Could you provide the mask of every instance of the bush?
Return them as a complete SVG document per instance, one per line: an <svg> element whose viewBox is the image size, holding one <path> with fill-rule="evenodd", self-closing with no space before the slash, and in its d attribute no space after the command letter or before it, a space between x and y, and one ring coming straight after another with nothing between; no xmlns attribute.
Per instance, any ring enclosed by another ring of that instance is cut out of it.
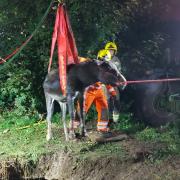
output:
<svg viewBox="0 0 180 180"><path fill-rule="evenodd" d="M127 133L131 133L132 134L137 132L138 131L142 130L144 128L144 124L139 122L138 121L134 119L133 115L130 113L120 113L119 121L114 125L113 124L113 129L118 130L123 131Z"/></svg>
<svg viewBox="0 0 180 180"><path fill-rule="evenodd" d="M178 128L176 124L171 124L166 126L165 126L160 129L161 130L147 127L142 131L137 133L136 136L137 139L143 141L154 143L156 147L154 148L156 148L152 155L151 159L159 159L169 156L167 155L180 154L180 137Z"/></svg>
<svg viewBox="0 0 180 180"><path fill-rule="evenodd" d="M1 111L8 110L16 109L17 114L21 115L27 113L27 111L33 111L33 110L35 107L35 100L31 92L32 86L31 80L32 78L31 72L29 70L19 69L15 74L13 73L8 73L7 76L6 80L0 86L0 92L1 96L0 97Z"/></svg>

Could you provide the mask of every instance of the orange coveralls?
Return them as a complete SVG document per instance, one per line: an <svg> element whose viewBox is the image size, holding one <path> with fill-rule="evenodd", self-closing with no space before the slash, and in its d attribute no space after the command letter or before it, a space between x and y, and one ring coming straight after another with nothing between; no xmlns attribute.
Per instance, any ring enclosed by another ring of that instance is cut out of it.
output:
<svg viewBox="0 0 180 180"><path fill-rule="evenodd" d="M108 110L108 105L106 97L102 88L102 83L98 82L92 85L87 88L86 89L84 96L84 108L86 113L87 113L93 102L95 104L97 112L98 112L97 126L97 130L100 131L105 131L105 132L109 130L108 125L109 121ZM108 87L106 88L111 90L111 95L117 95L114 93L116 93L113 87L109 85L110 86L105 86Z"/></svg>
<svg viewBox="0 0 180 180"><path fill-rule="evenodd" d="M107 99L102 88L102 83L100 82L98 82L86 88L84 95L84 109L86 113L87 113L90 108L93 102L95 104L97 112L98 112L97 126L97 130L105 132L109 130L108 125L109 121L108 110L108 106ZM111 96L116 96L116 92L114 88L110 85L106 85L106 87ZM87 60L84 57L83 59L79 58L80 60L80 62L83 62Z"/></svg>

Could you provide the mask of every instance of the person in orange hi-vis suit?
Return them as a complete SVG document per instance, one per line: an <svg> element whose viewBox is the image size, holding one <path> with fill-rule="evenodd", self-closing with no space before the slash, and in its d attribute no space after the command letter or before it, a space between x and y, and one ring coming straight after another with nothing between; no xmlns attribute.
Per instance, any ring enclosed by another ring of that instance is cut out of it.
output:
<svg viewBox="0 0 180 180"><path fill-rule="evenodd" d="M93 103L95 104L97 112L98 112L97 125L97 130L101 132L107 132L109 131L108 122L109 124L108 106L107 100L103 90L102 87L102 83L100 82L98 82L90 86L85 90L84 99L85 103L84 104L85 112L87 113ZM116 92L114 91L112 91L112 89L109 85L109 89L111 89L111 95L112 93L114 96Z"/></svg>
<svg viewBox="0 0 180 180"><path fill-rule="evenodd" d="M98 112L97 125L97 130L100 132L108 132L109 130L108 123L109 125L109 118L108 107L108 103L102 87L102 83L100 82L98 82L94 84L89 86L90 87L86 88L84 95L84 108L86 113L88 112L92 104L95 104L97 112ZM108 91L111 96L116 96L116 92L114 88L112 86L108 85L106 87ZM88 61L88 59L81 57L79 57L79 61L82 62ZM74 127L76 127L79 125L79 121L75 119L74 124L75 122ZM76 116L77 118L77 115Z"/></svg>
<svg viewBox="0 0 180 180"><path fill-rule="evenodd" d="M119 120L120 106L120 91L124 90L127 84L126 78L121 74L124 82L124 85L120 87L115 87L114 86L113 91L115 90L116 94L116 96L112 96L112 95L107 93L108 104L109 110L109 120L111 125L111 123L115 123ZM113 42L108 42L105 46L105 48L99 51L97 57L97 59L101 60L110 61L111 61L112 64L116 66L119 71L121 72L121 63L118 57L116 56L117 52L117 45Z"/></svg>

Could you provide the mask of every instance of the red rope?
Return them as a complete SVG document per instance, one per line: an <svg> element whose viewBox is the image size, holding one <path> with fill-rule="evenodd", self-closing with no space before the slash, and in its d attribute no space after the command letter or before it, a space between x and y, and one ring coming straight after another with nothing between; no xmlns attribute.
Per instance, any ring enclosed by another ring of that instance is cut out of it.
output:
<svg viewBox="0 0 180 180"><path fill-rule="evenodd" d="M23 42L21 46L16 49L10 54L6 57L4 58L0 58L0 64L2 64L6 62L8 61L6 60L10 60L7 62L10 62L12 58L13 60L21 51L32 38L35 34L37 31L41 26L49 12L51 7L52 7L52 5L54 2L54 0L51 0L51 1L45 13L38 24L36 28L28 38L25 42ZM2 68L1 66L0 70Z"/></svg>
<svg viewBox="0 0 180 180"><path fill-rule="evenodd" d="M146 83L150 83L163 82L178 81L180 81L180 78L171 78L167 79L163 79L151 80L138 80L132 81L122 82L122 84L131 84Z"/></svg>
<svg viewBox="0 0 180 180"><path fill-rule="evenodd" d="M31 40L32 36L32 34L24 43L10 54L6 57L1 59L0 64L2 64L6 62L8 61L6 60L8 60L13 56L26 44Z"/></svg>

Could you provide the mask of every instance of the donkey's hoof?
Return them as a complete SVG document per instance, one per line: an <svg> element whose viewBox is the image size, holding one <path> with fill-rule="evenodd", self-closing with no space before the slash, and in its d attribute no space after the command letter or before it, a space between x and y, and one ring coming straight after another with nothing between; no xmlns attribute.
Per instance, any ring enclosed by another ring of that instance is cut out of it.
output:
<svg viewBox="0 0 180 180"><path fill-rule="evenodd" d="M86 131L84 134L85 137L89 137L89 135Z"/></svg>
<svg viewBox="0 0 180 180"><path fill-rule="evenodd" d="M80 136L84 137L88 137L89 136L87 132L84 132L80 134L82 135Z"/></svg>
<svg viewBox="0 0 180 180"><path fill-rule="evenodd" d="M65 140L68 141L69 141L69 136L65 137Z"/></svg>
<svg viewBox="0 0 180 180"><path fill-rule="evenodd" d="M74 132L69 132L69 139L72 140L76 139L76 136Z"/></svg>
<svg viewBox="0 0 180 180"><path fill-rule="evenodd" d="M88 134L86 130L82 130L84 131L81 131L81 136L84 137L88 137Z"/></svg>
<svg viewBox="0 0 180 180"><path fill-rule="evenodd" d="M52 135L47 135L46 138L47 141L50 141L52 139Z"/></svg>

